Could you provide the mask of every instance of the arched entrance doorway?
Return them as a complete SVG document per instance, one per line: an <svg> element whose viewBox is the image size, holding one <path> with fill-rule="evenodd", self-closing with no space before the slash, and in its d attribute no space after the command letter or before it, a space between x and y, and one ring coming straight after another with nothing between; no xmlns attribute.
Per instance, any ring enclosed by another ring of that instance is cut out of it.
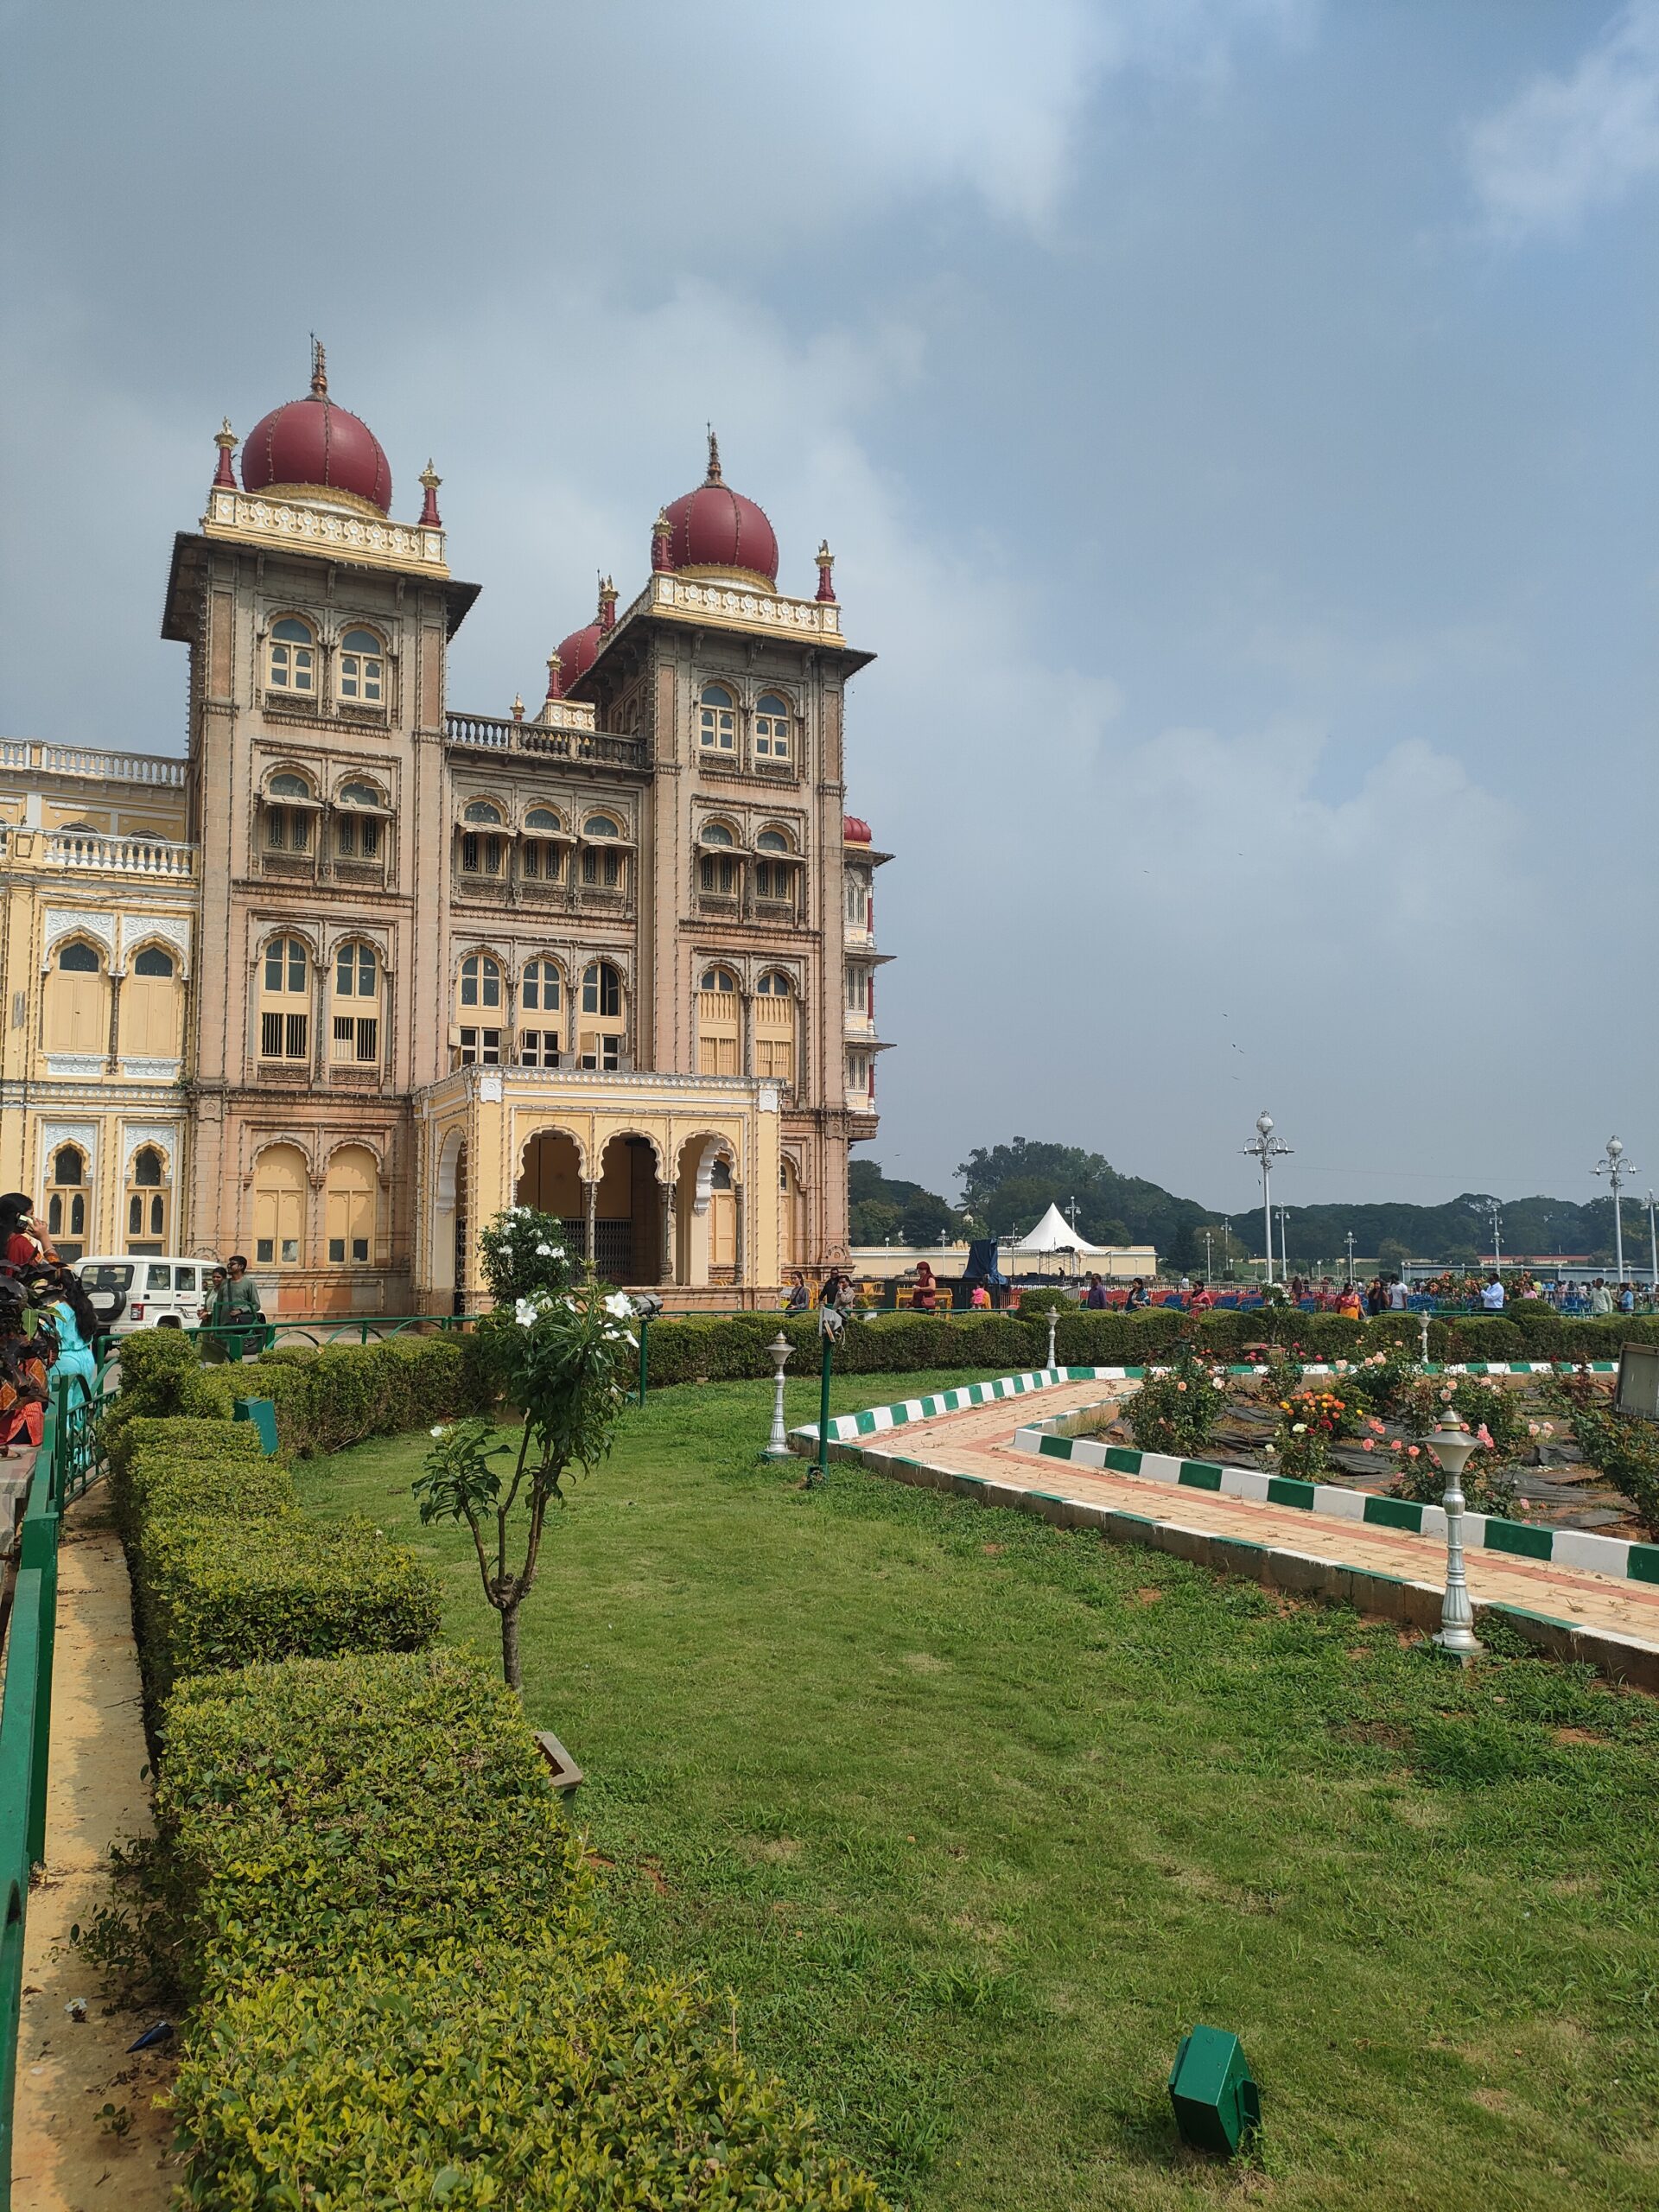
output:
<svg viewBox="0 0 1659 2212"><path fill-rule="evenodd" d="M525 1146L514 1202L556 1216L562 1222L567 1249L577 1259L588 1255L587 1192L582 1176L582 1155L575 1137L562 1130L543 1130L531 1136Z"/></svg>

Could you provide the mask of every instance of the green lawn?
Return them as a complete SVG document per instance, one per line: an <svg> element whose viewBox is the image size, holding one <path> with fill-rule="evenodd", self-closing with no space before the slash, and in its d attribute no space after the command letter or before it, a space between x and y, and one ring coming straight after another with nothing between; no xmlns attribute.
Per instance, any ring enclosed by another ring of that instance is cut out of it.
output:
<svg viewBox="0 0 1659 2212"><path fill-rule="evenodd" d="M749 1382L667 1390L627 1420L618 1450L553 1530L524 1628L527 1708L588 1770L578 1804L633 1954L732 1993L745 2045L813 2104L830 2135L918 2212L1064 2212L1259 2201L1286 2211L1599 2211L1658 2205L1659 1708L1555 1665L1517 1656L1464 1675L1352 1613L1292 1604L1170 1560L834 1466L822 1492L752 1459L767 1428L770 1387ZM409 1496L425 1437L372 1445L298 1470L302 1498L319 1512L364 1511L435 1559L445 1578L448 1637L497 1649L464 1535L420 1529ZM1183 2158L1173 2137L1164 2080L1179 2034L1199 2018L1238 2031L1263 2087L1266 2123L1253 2158L1232 2171ZM963 1377L844 1384L837 1411ZM816 1417L815 1388L791 1387L791 1421Z"/></svg>

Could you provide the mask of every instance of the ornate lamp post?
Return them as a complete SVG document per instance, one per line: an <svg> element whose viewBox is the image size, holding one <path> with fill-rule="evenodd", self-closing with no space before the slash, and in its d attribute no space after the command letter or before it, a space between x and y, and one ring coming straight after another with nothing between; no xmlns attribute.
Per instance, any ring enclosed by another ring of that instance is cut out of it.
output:
<svg viewBox="0 0 1659 2212"><path fill-rule="evenodd" d="M1622 1284L1624 1274L1622 1232L1622 1212L1620 1193L1623 1185L1637 1173L1624 1156L1624 1146L1616 1135L1608 1140L1605 1159L1591 1171L1598 1177L1607 1176L1612 1197L1616 1251L1616 1279Z"/></svg>
<svg viewBox="0 0 1659 2212"><path fill-rule="evenodd" d="M1057 1366L1056 1349L1056 1337L1058 1319L1058 1308L1051 1307L1048 1317L1048 1339L1046 1362L1047 1369L1052 1372Z"/></svg>
<svg viewBox="0 0 1659 2212"><path fill-rule="evenodd" d="M1462 1664L1479 1655L1484 1648L1473 1633L1473 1613L1465 1575L1461 1524L1465 1505L1460 1481L1467 1460L1478 1446L1447 1404L1439 1424L1426 1440L1446 1470L1447 1484L1442 1502L1446 1521L1446 1575L1440 1629L1432 1641Z"/></svg>
<svg viewBox="0 0 1659 2212"><path fill-rule="evenodd" d="M1245 1155L1256 1159L1261 1167L1266 1237L1266 1282L1270 1286L1273 1281L1274 1255L1274 1226L1270 1185L1270 1173L1273 1159L1288 1155L1292 1149L1274 1137L1273 1121L1265 1110L1257 1117L1255 1138L1242 1148Z"/></svg>
<svg viewBox="0 0 1659 2212"><path fill-rule="evenodd" d="M781 1329L767 1348L774 1363L774 1398L771 1433L762 1456L765 1460L779 1461L790 1459L785 1417L785 1368L792 1352L792 1345Z"/></svg>

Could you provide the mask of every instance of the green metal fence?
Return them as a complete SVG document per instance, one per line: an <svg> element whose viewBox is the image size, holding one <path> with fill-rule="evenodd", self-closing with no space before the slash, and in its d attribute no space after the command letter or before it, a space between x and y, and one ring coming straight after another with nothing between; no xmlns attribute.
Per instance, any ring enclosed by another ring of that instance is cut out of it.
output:
<svg viewBox="0 0 1659 2212"><path fill-rule="evenodd" d="M97 1433L105 1393L103 1374L91 1394L78 1377L60 1379L43 1418L42 1435L21 1526L17 1569L5 1630L5 1681L0 1712L0 1889L3 1891L4 1917L0 1934L0 2212L9 2212L11 2198L14 2102L17 2072L26 1917L33 1872L44 1859L60 1529L63 1510L105 1471Z"/></svg>

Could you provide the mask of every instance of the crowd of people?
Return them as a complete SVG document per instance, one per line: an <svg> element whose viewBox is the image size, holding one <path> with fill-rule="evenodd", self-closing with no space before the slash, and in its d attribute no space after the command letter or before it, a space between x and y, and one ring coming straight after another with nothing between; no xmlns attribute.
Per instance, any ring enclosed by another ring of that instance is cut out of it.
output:
<svg viewBox="0 0 1659 2212"><path fill-rule="evenodd" d="M21 1446L38 1446L42 1440L45 1410L55 1384L66 1377L79 1378L90 1395L97 1374L97 1347L103 1326L73 1268L61 1259L49 1236L35 1219L32 1204L25 1193L0 1195L0 1458L11 1458Z"/></svg>

